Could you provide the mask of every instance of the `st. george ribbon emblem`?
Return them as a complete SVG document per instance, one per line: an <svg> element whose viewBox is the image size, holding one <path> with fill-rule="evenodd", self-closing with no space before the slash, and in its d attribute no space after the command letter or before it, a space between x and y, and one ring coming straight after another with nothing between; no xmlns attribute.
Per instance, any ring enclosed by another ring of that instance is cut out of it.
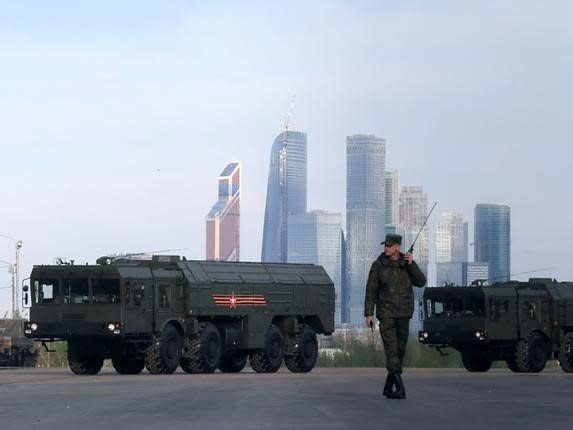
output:
<svg viewBox="0 0 573 430"><path fill-rule="evenodd" d="M233 290L230 294L213 294L212 296L213 300L217 306L225 306L230 308L228 309L237 309L238 307L251 306L265 306L267 305L265 297L263 295L243 294L236 294Z"/></svg>

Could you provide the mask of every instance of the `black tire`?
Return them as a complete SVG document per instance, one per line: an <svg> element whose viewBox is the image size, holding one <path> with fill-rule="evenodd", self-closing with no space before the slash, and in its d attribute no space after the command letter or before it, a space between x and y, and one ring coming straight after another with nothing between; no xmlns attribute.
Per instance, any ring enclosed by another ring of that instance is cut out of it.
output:
<svg viewBox="0 0 573 430"><path fill-rule="evenodd" d="M571 373L573 372L573 333L567 333L561 343L559 351L559 362L560 366L564 372Z"/></svg>
<svg viewBox="0 0 573 430"><path fill-rule="evenodd" d="M145 366L151 374L170 374L174 372L179 365L181 354L182 343L180 334L176 327L172 324L168 324L164 328L160 336L154 336L151 343L148 347L145 353Z"/></svg>
<svg viewBox="0 0 573 430"><path fill-rule="evenodd" d="M188 373L213 373L220 365L222 353L222 342L220 333L216 326L210 323L201 323L199 333L185 338L183 348L183 353L181 359L181 366L184 371Z"/></svg>
<svg viewBox="0 0 573 430"><path fill-rule="evenodd" d="M103 356L93 353L89 347L83 341L68 341L67 358L69 367L74 374L81 375L95 375L101 370L104 360Z"/></svg>
<svg viewBox="0 0 573 430"><path fill-rule="evenodd" d="M244 368L247 362L248 354L243 351L235 350L222 355L220 363L219 368L221 372L228 373L236 373L241 372Z"/></svg>
<svg viewBox="0 0 573 430"><path fill-rule="evenodd" d="M318 358L318 343L316 334L310 326L304 324L299 326L299 329L295 335L287 337L286 341L285 364L290 371L296 373L303 373L310 372L314 367Z"/></svg>
<svg viewBox="0 0 573 430"><path fill-rule="evenodd" d="M125 355L117 355L112 357L112 364L115 370L120 374L129 374L133 375L141 373L141 372L145 366L145 360L140 358L135 358Z"/></svg>
<svg viewBox="0 0 573 430"><path fill-rule="evenodd" d="M285 342L282 333L278 327L272 324L267 330L265 337L265 342L263 348L251 352L249 357L251 366L256 373L275 373L281 367L284 355L285 347Z"/></svg>
<svg viewBox="0 0 573 430"><path fill-rule="evenodd" d="M533 332L525 339L521 339L514 345L513 355L509 360L511 363L510 369L517 372L524 373L537 373L542 371L546 364L548 357L545 339L539 332Z"/></svg>
<svg viewBox="0 0 573 430"><path fill-rule="evenodd" d="M488 355L486 351L475 349L470 349L461 351L462 359L462 363L465 369L470 372L487 372L491 367L493 362L492 358Z"/></svg>

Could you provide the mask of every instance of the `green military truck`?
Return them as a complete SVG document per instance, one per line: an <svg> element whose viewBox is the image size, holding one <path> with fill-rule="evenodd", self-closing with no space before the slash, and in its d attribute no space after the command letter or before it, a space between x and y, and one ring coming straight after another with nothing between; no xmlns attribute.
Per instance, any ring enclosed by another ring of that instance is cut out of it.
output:
<svg viewBox="0 0 573 430"><path fill-rule="evenodd" d="M334 285L322 266L298 264L250 263L203 261L189 261L178 256L153 256L152 260L138 261L129 259L100 257L95 265L67 265L33 266L29 286L24 287L24 301L30 304L30 320L26 326L26 336L44 342L67 340L69 368L76 374L97 374L102 367L104 359L111 358L114 369L121 374L138 374L145 368L152 374L170 374L180 366L186 373L239 372L244 368L248 359L255 372L276 372L284 362L291 372L308 372L315 366L318 354L317 334L331 334L334 330Z"/></svg>
<svg viewBox="0 0 573 430"><path fill-rule="evenodd" d="M24 328L25 320L21 319L0 319L0 366L19 367L32 367L36 365L38 353L38 349L34 342L24 335Z"/></svg>
<svg viewBox="0 0 573 430"><path fill-rule="evenodd" d="M504 360L511 371L534 373L542 371L548 360L557 359L562 369L568 373L573 371L573 283L535 277L527 282L514 281L485 286L426 288L420 305L423 321L423 328L419 333L419 342L436 348L453 347L461 353L463 365L470 372L486 372L495 360Z"/></svg>

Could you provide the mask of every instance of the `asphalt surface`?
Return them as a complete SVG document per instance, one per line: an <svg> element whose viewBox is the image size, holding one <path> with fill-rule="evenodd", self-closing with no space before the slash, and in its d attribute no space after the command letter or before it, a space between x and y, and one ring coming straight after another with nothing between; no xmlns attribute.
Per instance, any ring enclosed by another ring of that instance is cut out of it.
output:
<svg viewBox="0 0 573 430"><path fill-rule="evenodd" d="M496 369L484 374L471 374L461 370L407 369L404 377L407 389L407 400L389 400L382 397L381 392L385 371L381 369L334 369L318 368L307 374L294 374L282 370L276 374L257 374L245 371L239 374L188 375L183 373L168 375L118 375L108 368L95 376L77 376L65 369L0 369L0 429L81 429L309 429L464 429L494 430L499 429L571 429L573 425L573 375L556 370L545 371L540 374L514 374L506 370Z"/></svg>

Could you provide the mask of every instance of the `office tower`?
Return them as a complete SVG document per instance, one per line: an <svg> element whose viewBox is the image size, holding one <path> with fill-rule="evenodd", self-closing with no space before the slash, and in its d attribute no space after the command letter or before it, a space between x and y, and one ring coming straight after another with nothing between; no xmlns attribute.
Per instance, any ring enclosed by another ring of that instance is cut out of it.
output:
<svg viewBox="0 0 573 430"><path fill-rule="evenodd" d="M404 229L404 235L402 245L403 252L406 252L415 239L423 224L427 215L427 196L422 186L404 186L401 191L399 200L400 214L400 222ZM414 257L423 272L427 275L428 264L429 260L429 229L427 225L420 234L414 248Z"/></svg>
<svg viewBox="0 0 573 430"><path fill-rule="evenodd" d="M346 196L347 222L347 257L349 300L349 325L362 327L364 323L364 300L365 288L370 267L373 262L382 252L381 243L385 234L385 182L384 178L385 162L385 140L373 135L354 135L347 137L347 173Z"/></svg>
<svg viewBox="0 0 573 430"><path fill-rule="evenodd" d="M452 211L442 213L437 229L436 236L436 270L437 280L436 285L441 286L446 283L450 284L461 285L462 281L462 270L461 263L468 261L468 224L464 222L462 214Z"/></svg>
<svg viewBox="0 0 573 430"><path fill-rule="evenodd" d="M496 282L506 281L510 279L510 207L506 205L484 204L477 204L474 213L475 218L474 223L474 262L487 262L489 266L489 284Z"/></svg>
<svg viewBox="0 0 573 430"><path fill-rule="evenodd" d="M489 270L488 263L480 262L464 262L462 269L462 286L470 286L474 281L485 280L489 279ZM487 286L487 282L483 284Z"/></svg>
<svg viewBox="0 0 573 430"><path fill-rule="evenodd" d="M207 216L206 221L206 258L209 260L228 261L240 261L240 204L241 168L239 162L231 162L224 169L218 178L218 199Z"/></svg>
<svg viewBox="0 0 573 430"><path fill-rule="evenodd" d="M317 264L323 266L325 270L333 281L335 288L335 323L340 325L342 321L341 266L342 251L341 247L342 243L341 214L317 210L304 214L298 214L289 216L288 239L288 248L287 259L289 263L300 263Z"/></svg>
<svg viewBox="0 0 573 430"><path fill-rule="evenodd" d="M384 171L385 183L385 220L386 225L395 225L399 224L399 172L395 169L388 169Z"/></svg>
<svg viewBox="0 0 573 430"><path fill-rule="evenodd" d="M436 263L460 262L464 262L468 260L468 223L463 221L463 214L453 211L449 211L442 214L437 228L436 237Z"/></svg>
<svg viewBox="0 0 573 430"><path fill-rule="evenodd" d="M307 191L307 153L306 134L301 132L287 130L277 136L272 146L269 171L263 234L262 253L262 262L286 262L288 249L288 216L306 213Z"/></svg>
<svg viewBox="0 0 573 430"><path fill-rule="evenodd" d="M404 229L404 234L402 244L403 252L406 252L412 244L419 232L419 236L414 248L414 257L420 268L427 277L428 275L429 250L429 230L428 225L420 232L427 215L427 196L422 186L403 186L399 197L400 217L400 222ZM414 302L415 308L410 327L410 332L416 334L421 328L421 322L419 314L419 301L422 297L423 293L423 288L414 288Z"/></svg>

